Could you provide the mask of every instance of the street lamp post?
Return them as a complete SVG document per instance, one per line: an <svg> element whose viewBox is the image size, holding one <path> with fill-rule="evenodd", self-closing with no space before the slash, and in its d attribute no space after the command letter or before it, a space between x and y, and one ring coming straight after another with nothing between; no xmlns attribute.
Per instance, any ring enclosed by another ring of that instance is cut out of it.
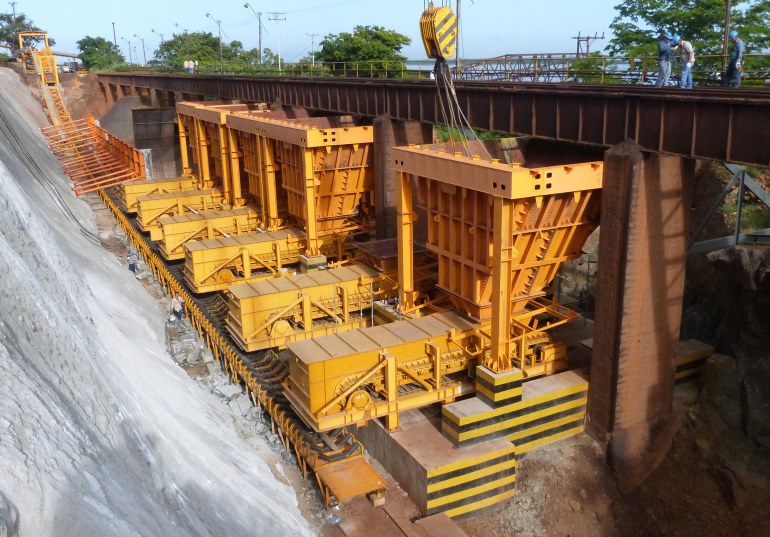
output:
<svg viewBox="0 0 770 537"><path fill-rule="evenodd" d="M165 65L165 51L163 48L164 42L164 36L163 34L158 32L154 29L152 29L151 32L154 33L160 37L161 41L161 48L160 46L162 60L164 65Z"/></svg>
<svg viewBox="0 0 770 537"><path fill-rule="evenodd" d="M131 41L126 39L125 37L121 37L121 40L126 41L127 45L128 45L129 57L129 65L133 64L131 49Z"/></svg>
<svg viewBox="0 0 770 537"><path fill-rule="evenodd" d="M221 20L216 20L210 13L206 13L206 17L210 18L217 24L218 30L219 41L220 55L220 72L224 71L223 70L223 46L221 34Z"/></svg>
<svg viewBox="0 0 770 537"><path fill-rule="evenodd" d="M136 34L134 34L134 37L140 40L142 44L143 50L143 65L145 68L147 64L146 61L146 57L145 42L144 38L140 37Z"/></svg>
<svg viewBox="0 0 770 537"><path fill-rule="evenodd" d="M262 58L262 34L264 26L261 19L262 15L262 12L255 12L254 8L248 2L244 4L244 8L250 8L257 18L258 20L258 35L259 57L259 63L261 64L263 63Z"/></svg>
<svg viewBox="0 0 770 537"><path fill-rule="evenodd" d="M13 18L15 21L16 17L15 6L18 4L16 3L18 2L12 1L7 3L9 3L9 5L11 5L13 13Z"/></svg>
<svg viewBox="0 0 770 537"><path fill-rule="evenodd" d="M117 44L116 32L115 27L115 22L112 22L112 24L114 43L115 47L119 46Z"/></svg>

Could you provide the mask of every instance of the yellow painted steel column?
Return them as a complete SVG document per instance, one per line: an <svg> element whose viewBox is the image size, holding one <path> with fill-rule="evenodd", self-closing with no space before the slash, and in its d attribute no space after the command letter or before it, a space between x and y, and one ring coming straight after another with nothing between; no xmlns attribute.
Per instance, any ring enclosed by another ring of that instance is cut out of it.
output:
<svg viewBox="0 0 770 537"><path fill-rule="evenodd" d="M380 357L386 361L385 374L385 384L387 396L388 408L388 413L386 417L386 428L391 432L399 429L398 398L398 390L397 367L395 356L384 353Z"/></svg>
<svg viewBox="0 0 770 537"><path fill-rule="evenodd" d="M398 172L397 183L397 221L399 293L399 307L402 312L412 309L415 301L414 280L413 240L414 226L413 197L411 175L404 172Z"/></svg>
<svg viewBox="0 0 770 537"><path fill-rule="evenodd" d="M188 146L188 137L182 116L181 114L177 114L177 120L179 133L180 149L182 173L184 175L191 175L192 172L189 161Z"/></svg>
<svg viewBox="0 0 770 537"><path fill-rule="evenodd" d="M260 162L260 177L263 205L263 211L266 211L264 224L269 231L275 231L280 225L280 220L278 210L277 188L278 188L277 182L274 147L271 141L265 137L258 136L258 142Z"/></svg>
<svg viewBox="0 0 770 537"><path fill-rule="evenodd" d="M496 197L494 197L493 225L493 273L491 341L491 353L487 367L496 372L505 371L511 367L511 315L512 271L514 252L512 233L513 229L514 201Z"/></svg>
<svg viewBox="0 0 770 537"><path fill-rule="evenodd" d="M234 200L232 194L232 178L230 173L229 144L229 138L226 129L222 124L217 125L218 130L220 159L222 168L222 178L223 198L226 204L233 206L234 204Z"/></svg>
<svg viewBox="0 0 770 537"><path fill-rule="evenodd" d="M229 158L230 181L232 185L232 203L234 207L239 207L245 205L241 187L241 179L240 168L241 168L238 149L237 136L233 129L226 128L223 130L227 133L227 138ZM264 220L260 223L264 226Z"/></svg>
<svg viewBox="0 0 770 537"><path fill-rule="evenodd" d="M316 224L315 186L316 182L314 170L314 154L312 149L303 148L303 169L305 185L305 223L307 239L307 255L310 257L320 255L320 250Z"/></svg>
<svg viewBox="0 0 770 537"><path fill-rule="evenodd" d="M207 152L208 140L205 130L200 121L194 118L194 125L196 132L197 143L196 150L198 154L198 165L199 183L202 188L210 188L212 185L210 176L209 159L208 150Z"/></svg>

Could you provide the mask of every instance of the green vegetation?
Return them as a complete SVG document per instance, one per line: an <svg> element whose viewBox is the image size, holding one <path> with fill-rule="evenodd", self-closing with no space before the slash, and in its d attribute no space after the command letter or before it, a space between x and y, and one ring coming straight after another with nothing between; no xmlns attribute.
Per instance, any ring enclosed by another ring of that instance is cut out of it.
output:
<svg viewBox="0 0 770 537"><path fill-rule="evenodd" d="M744 202L742 210L741 227L741 231L752 231L770 228L770 209L761 203L756 203ZM726 223L730 226L734 226L737 213L737 204L724 204L722 207L722 213Z"/></svg>
<svg viewBox="0 0 770 537"><path fill-rule="evenodd" d="M331 67L332 71L349 70L372 70L372 76L385 76L385 71L394 72L400 71L406 58L400 52L403 47L410 44L411 40L406 36L379 26L359 26L355 27L353 33L343 32L339 34L329 34L320 43L320 49L316 54L316 60L330 64L338 64Z"/></svg>
<svg viewBox="0 0 770 537"><path fill-rule="evenodd" d="M11 59L9 55L4 53L0 53L0 63L4 63L8 62Z"/></svg>
<svg viewBox="0 0 770 537"><path fill-rule="evenodd" d="M185 61L198 61L200 70L205 70L213 66L220 67L220 43L218 38L209 32L190 32L192 33L174 34L172 39L165 41L154 53L155 60L154 64L164 66L177 70L182 69ZM229 43L221 43L222 63L231 67L230 71L252 67L259 64L259 49L246 50L240 41L233 41ZM268 48L264 53L266 64L277 63L277 57Z"/></svg>
<svg viewBox="0 0 770 537"><path fill-rule="evenodd" d="M18 49L18 33L23 32L41 32L42 30L33 24L33 21L27 19L25 14L19 13L15 17L11 14L0 14L0 43L8 46L13 50ZM49 41L52 47L55 41L49 37Z"/></svg>
<svg viewBox="0 0 770 537"><path fill-rule="evenodd" d="M680 35L694 45L696 58L696 68L719 72L721 68L721 58L704 58L703 55L721 55L722 51L726 6L725 0L700 0L696 2L689 0L628 0L614 7L618 14L610 26L614 34L606 50L612 55L630 57L657 56L657 44L659 35L664 32ZM770 45L770 0L733 0L731 11L731 29L739 31L741 38L746 42L746 53L766 51ZM753 66L750 58L745 61L747 70L765 68L757 62Z"/></svg>
<svg viewBox="0 0 770 537"><path fill-rule="evenodd" d="M124 63L125 59L117 46L101 37L94 37L86 36L77 42L77 46L80 53L78 57L82 60L84 68L90 70L104 70L110 68L114 65Z"/></svg>
<svg viewBox="0 0 770 537"><path fill-rule="evenodd" d="M468 138L465 134L457 129L440 125L436 125L435 128L436 137L441 144L452 140L458 141L463 140L467 140ZM510 134L503 134L486 131L481 131L473 130L473 132L479 140L491 140L509 138Z"/></svg>

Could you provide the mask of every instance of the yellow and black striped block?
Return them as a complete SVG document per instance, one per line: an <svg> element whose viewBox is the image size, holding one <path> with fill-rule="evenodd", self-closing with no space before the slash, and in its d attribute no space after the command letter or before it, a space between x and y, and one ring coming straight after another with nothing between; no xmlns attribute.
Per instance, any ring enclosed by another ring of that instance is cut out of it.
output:
<svg viewBox="0 0 770 537"><path fill-rule="evenodd" d="M435 468L427 472L427 491L426 514L430 515L442 512L451 517L463 515L502 502L514 495L518 466L515 445L509 447Z"/></svg>
<svg viewBox="0 0 770 537"><path fill-rule="evenodd" d="M676 366L675 380L676 384L685 382L699 380L703 367L707 358L714 354L715 350L714 347L693 339L684 341L680 341L678 347Z"/></svg>
<svg viewBox="0 0 770 537"><path fill-rule="evenodd" d="M480 443L491 439L504 437L517 444L517 453L521 454L535 447L583 431L588 395L587 369L580 369L524 382L522 400L495 408L478 396L442 406L442 433L456 446L460 447Z"/></svg>
<svg viewBox="0 0 770 537"><path fill-rule="evenodd" d="M520 402L522 398L522 385L524 377L522 371L515 368L509 371L498 373L494 372L483 366L478 366L476 373L476 394L481 400L494 407L507 406L514 403Z"/></svg>

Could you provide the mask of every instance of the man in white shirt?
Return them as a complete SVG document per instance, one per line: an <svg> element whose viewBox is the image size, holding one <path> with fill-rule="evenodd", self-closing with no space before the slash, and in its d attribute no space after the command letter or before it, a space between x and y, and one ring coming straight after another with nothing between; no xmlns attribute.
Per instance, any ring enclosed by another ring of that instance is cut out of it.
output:
<svg viewBox="0 0 770 537"><path fill-rule="evenodd" d="M679 49L680 57L681 71L680 88L685 89L692 89L692 70L694 63L694 51L691 43L685 40L680 36L676 35L673 40L675 46Z"/></svg>

